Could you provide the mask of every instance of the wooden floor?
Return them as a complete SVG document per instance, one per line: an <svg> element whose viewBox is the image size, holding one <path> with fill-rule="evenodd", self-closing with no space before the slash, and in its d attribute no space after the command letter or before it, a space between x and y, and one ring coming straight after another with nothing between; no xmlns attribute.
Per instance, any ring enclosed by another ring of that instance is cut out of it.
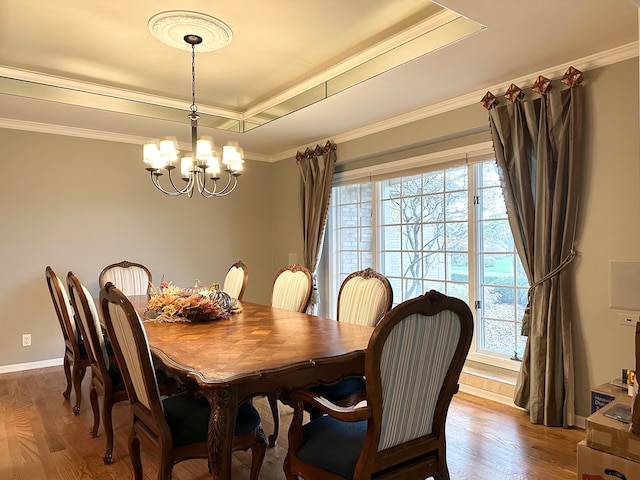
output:
<svg viewBox="0 0 640 480"><path fill-rule="evenodd" d="M97 479L126 479L133 478L126 446L128 431L128 403L114 406L115 447L113 465L103 465L104 439L101 428L98 438L92 438L88 432L92 422L92 413L88 398L89 373L83 383L83 395L80 416L73 416L69 402L62 397L65 382L62 366L0 375L0 479L50 480ZM576 445L584 436L584 431L544 427L530 424L527 414L517 409L459 392L452 402L447 421L448 462L452 479L548 480L576 479ZM286 435L291 410L283 406L281 432L277 447L267 451L260 478L264 480L284 479L281 465L286 452ZM190 460L174 467L173 480L209 479L206 460ZM250 456L243 451L234 454L233 480L248 480ZM255 401L262 414L265 433L271 433L271 416L264 398ZM145 479L155 479L156 471L152 459L143 455Z"/></svg>

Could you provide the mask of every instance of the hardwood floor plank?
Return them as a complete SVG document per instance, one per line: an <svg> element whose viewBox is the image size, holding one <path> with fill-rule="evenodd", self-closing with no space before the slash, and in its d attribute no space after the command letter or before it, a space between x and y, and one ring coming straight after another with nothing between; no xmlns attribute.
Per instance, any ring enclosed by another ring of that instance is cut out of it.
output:
<svg viewBox="0 0 640 480"><path fill-rule="evenodd" d="M89 432L93 419L88 393L89 371L83 383L81 413L76 417L72 412L72 402L62 397L66 379L61 366L0 375L0 479L24 480L55 479L123 480L133 478L128 451L129 411L127 402L114 405L114 456L112 465L104 465L102 457L106 446L102 424L97 438L92 438ZM586 436L583 430L544 427L530 424L528 414L520 410L467 394L459 393L452 402L447 423L447 454L451 478L455 480L473 480L481 478L507 480L572 480L576 478L576 444ZM281 431L277 446L267 450L260 476L260 480L284 480L282 465L287 449L287 429L291 419L291 409L281 405ZM205 459L185 461L174 468L173 480L198 480L211 479ZM233 452L232 480L248 480L251 457L249 452ZM264 432L271 433L273 426L269 406L263 397L254 401L262 417ZM145 479L155 479L156 469L153 459L147 456L143 449L142 459Z"/></svg>

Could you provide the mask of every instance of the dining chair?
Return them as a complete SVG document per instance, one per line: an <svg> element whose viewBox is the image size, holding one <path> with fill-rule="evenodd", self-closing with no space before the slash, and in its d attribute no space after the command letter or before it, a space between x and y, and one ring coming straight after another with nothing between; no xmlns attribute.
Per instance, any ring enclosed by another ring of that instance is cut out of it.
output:
<svg viewBox="0 0 640 480"><path fill-rule="evenodd" d="M271 305L272 307L304 313L307 309L311 296L313 284L311 273L307 268L296 264L292 264L281 269L276 275L273 283ZM273 418L274 426L274 431L268 438L268 443L269 447L275 446L279 431L280 416L276 397L271 396L267 396Z"/></svg>
<svg viewBox="0 0 640 480"><path fill-rule="evenodd" d="M112 408L114 404L128 400L127 392L120 372L114 357L110 360L106 340L101 327L95 303L90 293L74 274L70 271L67 276L67 283L72 306L86 345L91 369L90 399L94 417L93 425L90 431L93 437L97 436L100 423L100 410L98 404L98 396L103 397L102 408L102 414L103 426L106 437L106 449L103 458L104 464L112 463L113 439Z"/></svg>
<svg viewBox="0 0 640 480"><path fill-rule="evenodd" d="M99 275L99 286L103 287L109 282L113 283L126 295L142 295L149 294L152 280L152 276L148 268L142 264L131 262L125 260L120 262L109 265L104 268Z"/></svg>
<svg viewBox="0 0 640 480"><path fill-rule="evenodd" d="M63 394L64 398L69 399L72 385L75 393L76 402L72 410L75 415L79 415L81 403L81 386L86 370L90 363L84 343L76 324L66 288L49 265L45 270L46 281L60 325L64 341L65 349L63 360L63 367L67 383L66 388Z"/></svg>
<svg viewBox="0 0 640 480"><path fill-rule="evenodd" d="M93 437L97 437L100 424L100 408L98 404L98 396L102 396L102 421L106 439L106 447L103 460L106 465L112 463L113 453L113 434L112 411L115 404L124 401L129 401L122 376L113 352L112 346L102 327L95 303L90 293L74 273L70 271L67 276L67 285L71 302L77 323L83 338L90 364L91 370L90 398L94 419L93 425L90 432ZM182 387L177 379L170 377L161 369L156 368L156 375L161 395L169 395L177 393Z"/></svg>
<svg viewBox="0 0 640 480"><path fill-rule="evenodd" d="M312 277L310 271L306 268L297 264L293 264L282 268L277 274L273 282L271 305L273 307L305 313L311 297L312 289Z"/></svg>
<svg viewBox="0 0 640 480"><path fill-rule="evenodd" d="M341 322L375 327L379 321L390 309L393 301L393 291L388 278L370 268L354 272L347 276L341 285L338 295L337 320ZM335 404L342 406L349 406L357 404L365 398L365 381L363 377L349 377L331 385L322 385L310 388L313 392L326 398ZM313 415L319 413L313 411L309 412Z"/></svg>
<svg viewBox="0 0 640 480"><path fill-rule="evenodd" d="M207 440L211 409L206 397L198 397L187 391L161 399L150 350L141 320L130 301L122 291L109 282L100 290L100 307L129 398L132 424L129 439L129 451L136 480L141 480L143 476L140 447L142 443L158 457L158 479L170 480L174 464L193 458L208 458L209 447ZM265 453L266 447L259 414L252 404L245 402L239 406L235 424L233 450L252 450L252 459L250 479L257 480Z"/></svg>
<svg viewBox="0 0 640 480"><path fill-rule="evenodd" d="M230 267L225 277L222 290L232 298L239 300L242 300L248 279L248 270L246 265L242 261L238 261Z"/></svg>
<svg viewBox="0 0 640 480"><path fill-rule="evenodd" d="M459 376L471 343L473 328L473 317L468 305L463 301L435 291L431 291L416 298L403 302L385 314L373 331L365 355L366 403L346 408L337 406L307 389L293 389L289 396L294 412L289 431L289 448L284 463L286 480L294 480L299 476L307 480L372 479L422 479L430 477L445 480L450 479L446 458L445 422L452 397L458 390ZM323 411L324 415L303 424L306 403Z"/></svg>

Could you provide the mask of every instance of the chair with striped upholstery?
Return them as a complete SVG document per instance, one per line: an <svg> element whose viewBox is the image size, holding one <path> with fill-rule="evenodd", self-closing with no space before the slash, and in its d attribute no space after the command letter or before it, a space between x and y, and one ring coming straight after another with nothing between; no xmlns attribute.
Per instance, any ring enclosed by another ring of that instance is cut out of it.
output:
<svg viewBox="0 0 640 480"><path fill-rule="evenodd" d="M120 290L126 295L142 295L149 294L152 278L151 274L148 268L141 264L124 260L124 261L106 266L101 272L99 276L99 286L103 287L109 282L113 283Z"/></svg>
<svg viewBox="0 0 640 480"><path fill-rule="evenodd" d="M385 276L370 268L354 272L347 276L340 287L338 297L337 320L348 323L375 327L384 314L388 313L393 301L393 291L389 281ZM312 391L340 406L352 406L366 398L364 377L353 377L344 379L333 385L322 385L311 388ZM311 411L314 415L318 412Z"/></svg>
<svg viewBox="0 0 640 480"><path fill-rule="evenodd" d="M143 479L140 445L144 444L158 459L158 479L170 480L174 464L193 458L208 458L208 446L207 437L211 411L209 403L204 396L197 397L188 391L161 399L150 350L142 323L129 299L110 282L100 290L100 306L107 329L130 402L131 420L132 424L129 439L129 450L135 480ZM265 453L266 447L259 413L248 401L239 406L234 429L233 450L252 450L252 458L250 480L257 480Z"/></svg>
<svg viewBox="0 0 640 480"><path fill-rule="evenodd" d="M461 300L431 291L424 295L401 303L386 314L377 325L368 345L365 359L366 403L347 408L336 406L306 389L294 389L289 396L294 412L289 432L289 449L283 466L287 480L301 478L335 480L356 478L363 479L422 479L430 477L445 480L450 479L446 459L445 422L451 399L458 390L459 375L470 347L473 329L473 317L468 305ZM305 404L323 410L324 415L303 424Z"/></svg>
<svg viewBox="0 0 640 480"><path fill-rule="evenodd" d="M312 277L310 271L306 268L296 264L292 264L281 269L275 277L272 292L271 306L282 309L300 312L305 312L309 303L312 291Z"/></svg>
<svg viewBox="0 0 640 480"><path fill-rule="evenodd" d="M63 366L67 383L63 396L69 400L72 386L77 400L72 410L75 415L79 414L81 402L81 386L86 370L90 363L82 337L77 327L67 291L63 283L49 265L45 270L45 275L48 287L60 325L64 339L65 351L63 359Z"/></svg>
<svg viewBox="0 0 640 480"><path fill-rule="evenodd" d="M238 261L230 267L225 277L222 290L232 298L242 300L245 291L248 278L248 270L246 265L242 261Z"/></svg>

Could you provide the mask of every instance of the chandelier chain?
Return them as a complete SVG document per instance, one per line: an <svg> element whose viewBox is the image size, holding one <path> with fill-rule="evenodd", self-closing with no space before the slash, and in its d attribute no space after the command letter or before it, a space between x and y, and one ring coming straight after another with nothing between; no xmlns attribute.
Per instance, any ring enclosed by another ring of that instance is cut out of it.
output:
<svg viewBox="0 0 640 480"><path fill-rule="evenodd" d="M197 107L195 101L195 44L192 44L192 62L191 66L192 72L192 104L190 108L191 112L196 113L197 111Z"/></svg>

